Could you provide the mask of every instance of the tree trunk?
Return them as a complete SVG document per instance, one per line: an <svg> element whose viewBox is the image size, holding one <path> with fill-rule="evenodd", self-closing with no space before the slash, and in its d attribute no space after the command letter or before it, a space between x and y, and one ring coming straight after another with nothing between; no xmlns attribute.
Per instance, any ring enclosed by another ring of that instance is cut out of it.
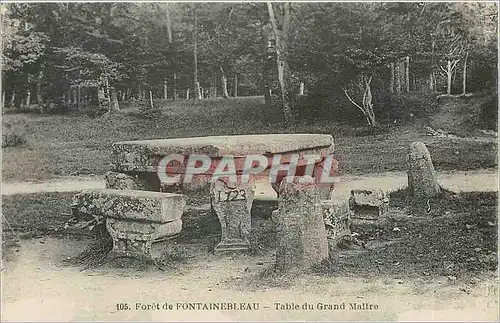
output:
<svg viewBox="0 0 500 323"><path fill-rule="evenodd" d="M234 75L234 89L233 94L235 98L238 96L238 77L236 72Z"/></svg>
<svg viewBox="0 0 500 323"><path fill-rule="evenodd" d="M71 92L72 94L73 105L76 106L77 106L78 102L78 93L77 88L73 88Z"/></svg>
<svg viewBox="0 0 500 323"><path fill-rule="evenodd" d="M390 93L394 93L395 79L395 66L394 62L391 62L390 67L391 72L390 81Z"/></svg>
<svg viewBox="0 0 500 323"><path fill-rule="evenodd" d="M31 101L31 91L32 90L28 89L26 97L26 107L29 108Z"/></svg>
<svg viewBox="0 0 500 323"><path fill-rule="evenodd" d="M168 43L171 45L173 41L172 36L172 23L170 13L169 3L167 1L165 4L165 15L166 19L167 35ZM172 99L175 101L176 97L176 92L175 88L176 76L174 72L173 79L173 87L174 87ZM168 97L167 88L167 78L165 78L164 83L164 98L166 101ZM172 59L170 55L169 56L168 60L172 62Z"/></svg>
<svg viewBox="0 0 500 323"><path fill-rule="evenodd" d="M167 100L168 96L167 80L166 77L163 82L163 96L164 100Z"/></svg>
<svg viewBox="0 0 500 323"><path fill-rule="evenodd" d="M268 59L266 57L264 60L262 71L262 75L263 83L262 88L263 86L263 94L265 99L265 103L266 109L270 109L271 107L271 95L269 83Z"/></svg>
<svg viewBox="0 0 500 323"><path fill-rule="evenodd" d="M271 109L271 95L269 77L269 67L274 49L271 40L272 29L269 23L263 27L263 40L265 44L266 51L263 56L262 67L262 93L264 96L266 109Z"/></svg>
<svg viewBox="0 0 500 323"><path fill-rule="evenodd" d="M77 92L77 109L80 110L81 106L81 87L82 86L78 85Z"/></svg>
<svg viewBox="0 0 500 323"><path fill-rule="evenodd" d="M42 92L41 92L43 77L43 72L41 69L38 74L37 82L36 85L37 99L37 103L38 105L42 105L43 103Z"/></svg>
<svg viewBox="0 0 500 323"><path fill-rule="evenodd" d="M432 69L431 72L429 74L429 89L432 93L434 90L434 72Z"/></svg>
<svg viewBox="0 0 500 323"><path fill-rule="evenodd" d="M431 92L435 92L436 88L436 84L435 65L435 42L433 33L431 33L431 40L432 38L431 45L431 65L430 76L429 81L430 79L429 86Z"/></svg>
<svg viewBox="0 0 500 323"><path fill-rule="evenodd" d="M348 93L346 88L342 88L345 94L349 101L361 111L365 117L367 121L368 125L372 126L376 125L376 121L373 109L371 86L372 77L367 77L363 75L361 78L362 85L357 85L363 88L363 99L361 105L357 103L352 99Z"/></svg>
<svg viewBox="0 0 500 323"><path fill-rule="evenodd" d="M168 2L165 3L166 15L166 21L167 33L168 43L171 44L172 44L172 25L170 13L169 4Z"/></svg>
<svg viewBox="0 0 500 323"><path fill-rule="evenodd" d="M13 89L11 98L10 103L10 107L13 108L15 107L16 91L14 90Z"/></svg>
<svg viewBox="0 0 500 323"><path fill-rule="evenodd" d="M450 95L451 95L452 76L452 64L451 60L448 60L447 63L447 73L446 71L447 77L447 94Z"/></svg>
<svg viewBox="0 0 500 323"><path fill-rule="evenodd" d="M116 90L114 87L110 87L110 107L110 111L118 111L120 110Z"/></svg>
<svg viewBox="0 0 500 323"><path fill-rule="evenodd" d="M402 74L400 61L396 61L395 80L395 90L397 94L401 93L402 85L401 83L402 79Z"/></svg>
<svg viewBox="0 0 500 323"><path fill-rule="evenodd" d="M372 77L367 78L369 79L364 78L366 88L365 91L366 95L364 96L364 100L363 104L368 116L370 125L376 125L376 121L373 109L372 97L371 86Z"/></svg>
<svg viewBox="0 0 500 323"><path fill-rule="evenodd" d="M299 96L303 96L304 94L304 89L305 87L304 82L300 82L299 88L299 92L298 94Z"/></svg>
<svg viewBox="0 0 500 323"><path fill-rule="evenodd" d="M150 89L149 93L150 105L151 110L154 110L153 99L152 92Z"/></svg>
<svg viewBox="0 0 500 323"><path fill-rule="evenodd" d="M177 100L178 96L177 91L177 75L175 72L173 75L174 82L173 87L173 92L172 99L173 101Z"/></svg>
<svg viewBox="0 0 500 323"><path fill-rule="evenodd" d="M276 60L278 72L278 77L281 93L281 103L285 124L291 124L294 120L294 115L293 115L291 98L289 88L290 87L289 78L288 62L285 56L287 49L288 28L291 20L290 7L290 3L278 3L276 4L282 6L281 15L281 19L277 19L275 13L273 6L273 3L267 2L267 4L270 20L274 34L276 43L275 47L276 55ZM279 20L280 24L278 27L278 21Z"/></svg>
<svg viewBox="0 0 500 323"><path fill-rule="evenodd" d="M222 66L220 66L221 78L222 91L222 95L224 98L228 98L229 97L227 83L227 79L224 71Z"/></svg>
<svg viewBox="0 0 500 323"><path fill-rule="evenodd" d="M409 71L410 57L408 56L406 56L405 61L405 70L406 88L406 92L409 92L410 90L410 82Z"/></svg>
<svg viewBox="0 0 500 323"><path fill-rule="evenodd" d="M213 72L212 79L210 85L210 97L213 98L217 97L217 77L216 72Z"/></svg>
<svg viewBox="0 0 500 323"><path fill-rule="evenodd" d="M71 88L69 88L66 93L66 97L65 95L66 100L65 102L68 107L71 103Z"/></svg>
<svg viewBox="0 0 500 323"><path fill-rule="evenodd" d="M462 93L465 97L466 93L466 89L467 71L467 64L468 56L468 52L467 50L466 54L463 67L463 71L462 86Z"/></svg>
<svg viewBox="0 0 500 323"><path fill-rule="evenodd" d="M190 96L190 89L187 89L186 92L186 99L189 100Z"/></svg>
<svg viewBox="0 0 500 323"><path fill-rule="evenodd" d="M200 99L200 92L198 78L198 60L197 39L198 25L197 6L194 2L193 4L194 10L194 29L193 33L194 45L193 53L194 59L193 80L193 103L196 99Z"/></svg>

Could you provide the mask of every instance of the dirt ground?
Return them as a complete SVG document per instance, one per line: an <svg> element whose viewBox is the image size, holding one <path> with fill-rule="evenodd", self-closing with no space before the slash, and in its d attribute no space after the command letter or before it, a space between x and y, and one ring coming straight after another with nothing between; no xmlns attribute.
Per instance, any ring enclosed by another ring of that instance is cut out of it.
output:
<svg viewBox="0 0 500 323"><path fill-rule="evenodd" d="M196 257L179 267L163 272L156 270L139 271L104 267L83 271L76 267L64 265L63 260L76 255L89 244L91 240L81 240L43 238L23 241L11 260L3 263L2 274L3 292L2 309L2 321L21 320L54 320L58 321L79 320L105 320L176 321L180 320L199 321L280 320L380 320L403 321L411 320L498 321L498 296L497 275L492 273L456 279L446 277L399 279L379 277L375 278L323 277L307 274L287 281L284 287L279 283L270 286L264 281L259 281L257 274L272 261L272 253L256 257L213 255L199 250ZM259 310L220 311L216 310L182 310L182 304L190 302L230 302L259 303ZM313 310L276 310L275 303L294 303L300 307L307 303L313 306ZM346 304L346 310L317 310L318 303L329 304ZM377 305L378 309L366 310L349 310L350 303ZM159 303L160 309L136 310L137 303L148 304ZM117 310L118 303L126 303L131 309ZM174 310L162 309L165 303L172 304Z"/></svg>
<svg viewBox="0 0 500 323"><path fill-rule="evenodd" d="M64 260L74 259L94 241L88 238L58 238L45 236L27 240L20 240L19 244L2 264L2 321L52 320L65 321L71 320L214 321L268 320L380 320L401 321L450 320L457 321L498 320L498 275L491 271L472 271L465 274L401 275L380 272L374 268L373 275L365 276L358 275L306 273L298 276L269 278L262 275L274 260L273 248L266 248L254 255L212 255L205 244L185 236L180 244L187 249L188 258L171 268L138 270L127 267L105 266L92 269L67 264ZM493 170L476 170L478 171L440 173L439 179L443 186L456 191L497 191L497 173ZM46 183L3 184L4 195L44 191L71 191L76 189L102 187L103 182L95 178L66 178ZM405 173L388 173L354 177L344 177L335 194L346 194L351 187L366 187L383 184L393 190L405 185ZM259 310L182 310L182 304L211 302L259 303ZM306 303L312 306L312 310L276 310L276 303L291 304L301 307ZM345 304L346 309L329 310L319 309L319 304ZM137 303L158 305L161 309L136 310ZM266 187L260 186L260 199L274 199ZM201 227L188 234L203 237L211 232ZM372 309L351 310L353 303L374 305ZM130 310L119 310L116 304L127 304ZM192 210L207 211L207 205L200 205ZM162 309L165 303L173 305L173 310ZM389 255L388 261L392 262L397 260Z"/></svg>
<svg viewBox="0 0 500 323"><path fill-rule="evenodd" d="M89 177L73 177L62 177L50 180L35 182L10 182L2 183L2 195L26 194L42 192L67 192L88 189L105 188L105 180L101 177L97 176ZM480 170L458 171L444 171L438 172L438 179L443 187L456 192L463 191L494 191L498 190L498 170L494 169L478 169ZM340 176L340 183L336 184L336 194L348 194L353 187L360 189L378 187L390 190L395 190L407 185L407 177L406 172L388 172L380 174L372 174L360 176ZM265 180L257 183L256 199L275 199L276 195L269 184Z"/></svg>

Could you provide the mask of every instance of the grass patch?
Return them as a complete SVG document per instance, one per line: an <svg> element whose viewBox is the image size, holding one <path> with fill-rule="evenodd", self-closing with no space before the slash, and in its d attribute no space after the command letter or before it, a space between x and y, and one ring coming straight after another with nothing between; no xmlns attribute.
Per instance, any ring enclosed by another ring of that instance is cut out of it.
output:
<svg viewBox="0 0 500 323"><path fill-rule="evenodd" d="M3 155L3 179L7 181L18 180L42 179L60 175L93 174L102 175L109 170L112 143L117 141L219 135L282 133L313 133L332 134L335 139L335 155L339 163L339 174L363 174L379 172L404 170L406 166L406 149L412 141L424 141L428 146L438 170L496 167L497 163L496 157L497 145L489 143L458 142L428 137L422 130L424 125L418 122L414 125L387 125L376 128L337 123L326 120L318 120L312 121L300 120L295 125L287 127L282 123L281 111L267 110L261 97L249 98L207 99L198 101L194 104L187 100L173 102L158 100L155 104L161 111L155 118L144 118L136 106L124 107L120 113L108 114L98 118L93 118L83 114L53 115L11 114L3 116L8 123L27 122L26 144L5 149Z"/></svg>
<svg viewBox="0 0 500 323"><path fill-rule="evenodd" d="M85 234L84 232L66 229L65 225L70 218L72 193L36 193L34 194L25 194L6 196L2 196L2 252L3 258L8 259L8 256L18 248L18 239L28 239L46 236L51 236L60 237L69 235L76 236L81 236Z"/></svg>
<svg viewBox="0 0 500 323"><path fill-rule="evenodd" d="M23 194L7 196L2 196L2 210L3 214L15 232L22 238L28 238L40 237L46 235L57 235L71 233L64 230L64 226L71 217L71 201L74 193L51 192L47 193ZM9 230L5 224L2 231Z"/></svg>
<svg viewBox="0 0 500 323"><path fill-rule="evenodd" d="M497 131L498 97L496 93L492 94L491 93L469 97L445 97L440 99L440 108L438 113L432 116L430 124L434 129L441 129L447 133L454 134L461 137L485 136L478 129L489 129Z"/></svg>
<svg viewBox="0 0 500 323"><path fill-rule="evenodd" d="M23 144L26 142L26 138L25 134L26 130L28 124L24 118L13 118L10 123L2 119L2 148L11 147L15 147Z"/></svg>
<svg viewBox="0 0 500 323"><path fill-rule="evenodd" d="M20 246L19 244L19 240L16 234L8 231L6 231L2 233L2 260L10 260L13 254L13 253L18 251Z"/></svg>
<svg viewBox="0 0 500 323"><path fill-rule="evenodd" d="M416 214L412 217L393 219L383 226L364 231L360 238L366 242L377 241L379 246L360 250L341 251L336 262L326 262L316 268L317 272L328 275L373 277L378 276L407 277L443 275L460 275L472 271L476 272L497 270L497 244L498 230L497 207L498 193L480 192L457 194L445 192L434 201L432 214ZM406 205L405 195L403 191L391 194L392 207L402 207ZM353 228L354 232L359 228Z"/></svg>
<svg viewBox="0 0 500 323"><path fill-rule="evenodd" d="M87 269L100 267L104 264L109 253L113 249L113 244L112 239L108 232L107 238L100 239L93 243L88 247L81 253L75 257L67 259L64 262L69 265L78 266L83 267L83 269Z"/></svg>

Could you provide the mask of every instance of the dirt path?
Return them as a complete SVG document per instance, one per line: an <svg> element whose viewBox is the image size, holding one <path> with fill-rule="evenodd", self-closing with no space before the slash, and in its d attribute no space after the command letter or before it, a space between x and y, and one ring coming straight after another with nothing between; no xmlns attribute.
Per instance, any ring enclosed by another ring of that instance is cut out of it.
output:
<svg viewBox="0 0 500 323"><path fill-rule="evenodd" d="M76 191L84 189L105 188L105 180L99 177L65 177L42 182L14 182L2 183L2 195L27 194L41 192L59 192ZM481 170L442 172L438 172L438 178L442 186L447 189L458 192L461 191L498 191L498 171L494 169L483 169ZM394 190L405 186L407 182L406 172L389 172L382 174L372 174L360 176L346 176L340 177L340 182L336 186L336 190L335 194L348 194L352 188L364 189L371 188L381 188L389 190ZM265 200L276 199L276 195L269 184L266 181L257 183L257 187L256 198Z"/></svg>
<svg viewBox="0 0 500 323"><path fill-rule="evenodd" d="M29 182L6 182L2 183L2 195L28 194L42 192L61 192L76 191L86 189L105 188L105 180L99 177L82 177L72 176L70 177L65 177L53 179L45 181Z"/></svg>
<svg viewBox="0 0 500 323"><path fill-rule="evenodd" d="M82 271L78 268L63 265L63 260L78 255L92 241L82 240L44 238L20 241L20 246L11 259L2 263L2 321L15 320L20 321L50 320L163 321L312 320L378 320L403 321L414 320L491 321L498 320L498 277L492 273L469 278L450 279L446 277L428 278L370 278L302 276L282 288L253 277L275 258L271 253L258 257L212 255L193 247L196 255L177 269L165 272L157 271L134 271L130 269L106 268ZM467 172L439 173L439 180L444 187L457 191L498 191L498 176L495 170L480 170ZM104 187L104 181L97 178L64 178L42 183L4 183L2 189L3 195L52 191L68 191ZM337 186L335 194L348 194L350 189L376 187L395 189L406 184L406 173L388 173L344 178ZM182 305L189 302L230 302L259 303L259 309L251 311L182 310ZM295 303L300 307L306 302L313 306L313 310L277 310L274 304L278 303ZM136 303L151 304L173 304L174 310L136 310ZM267 185L259 184L257 196L263 199L275 199L274 193ZM334 304L345 304L346 310L319 310L317 303ZM376 310L349 310L350 303L378 305ZM117 303L126 303L131 310L117 310Z"/></svg>
<svg viewBox="0 0 500 323"><path fill-rule="evenodd" d="M176 270L164 272L158 271L141 272L123 269L107 268L85 271L61 265L64 258L74 256L84 249L88 241L45 239L23 240L19 249L12 260L3 263L2 274L3 289L2 312L2 321L13 320L33 321L38 320L89 320L181 321L292 320L414 320L491 321L498 320L498 295L497 278L492 274L455 280L439 277L432 279L378 278L322 277L305 275L293 281L286 288L266 286L253 276L263 268L256 261L266 262L272 260L272 254L261 257L199 255ZM182 304L187 302L230 302L259 303L259 309L250 311L192 310L182 310ZM306 302L313 306L313 310L278 310L274 307L276 302L298 304L299 308ZM174 310L135 310L138 302L145 304L159 303L161 308L164 303L173 304ZM318 310L317 303L336 304L346 303L346 310ZM378 309L366 310L349 310L350 303L377 305ZM131 310L117 310L117 303L126 303Z"/></svg>

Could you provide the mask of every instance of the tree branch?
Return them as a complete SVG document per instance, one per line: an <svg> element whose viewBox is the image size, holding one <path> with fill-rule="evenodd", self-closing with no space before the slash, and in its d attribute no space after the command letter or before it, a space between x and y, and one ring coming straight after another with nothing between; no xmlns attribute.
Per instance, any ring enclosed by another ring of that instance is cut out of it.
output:
<svg viewBox="0 0 500 323"><path fill-rule="evenodd" d="M344 92L346 96L353 105L354 105L363 112L363 113L366 117L366 113L362 107L354 101L352 99L348 94L345 88L342 88L342 89Z"/></svg>

